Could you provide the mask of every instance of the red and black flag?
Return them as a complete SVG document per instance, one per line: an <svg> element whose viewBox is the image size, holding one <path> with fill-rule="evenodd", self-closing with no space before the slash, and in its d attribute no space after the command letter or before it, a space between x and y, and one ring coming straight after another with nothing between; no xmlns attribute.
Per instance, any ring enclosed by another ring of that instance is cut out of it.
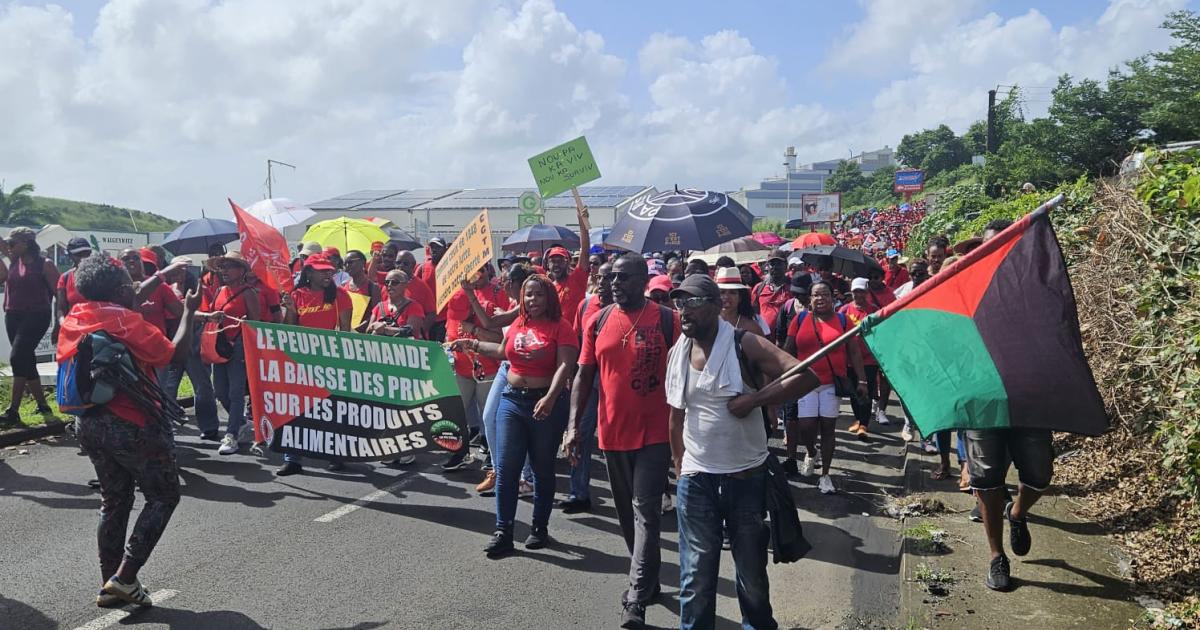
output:
<svg viewBox="0 0 1200 630"><path fill-rule="evenodd" d="M1066 266L1048 214L1053 201L1032 212L902 298L867 319L862 335L923 435L950 429L1039 428L1098 436L1110 425L1083 350L1075 301Z"/></svg>

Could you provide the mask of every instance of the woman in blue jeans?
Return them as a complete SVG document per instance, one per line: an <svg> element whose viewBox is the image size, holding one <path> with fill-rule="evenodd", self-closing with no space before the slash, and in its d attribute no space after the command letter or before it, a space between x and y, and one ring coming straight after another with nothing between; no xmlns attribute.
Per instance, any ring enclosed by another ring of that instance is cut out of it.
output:
<svg viewBox="0 0 1200 630"><path fill-rule="evenodd" d="M519 302L520 312L500 344L460 339L451 346L510 362L507 380L497 411L495 443L491 446L496 474L496 529L484 551L492 559L513 551L513 531L521 469L528 455L534 471L534 505L531 532L525 542L527 549L541 549L549 543L548 522L553 505L555 460L568 412L567 385L578 356L578 341L572 324L563 318L555 289L548 277L534 274L522 284Z"/></svg>

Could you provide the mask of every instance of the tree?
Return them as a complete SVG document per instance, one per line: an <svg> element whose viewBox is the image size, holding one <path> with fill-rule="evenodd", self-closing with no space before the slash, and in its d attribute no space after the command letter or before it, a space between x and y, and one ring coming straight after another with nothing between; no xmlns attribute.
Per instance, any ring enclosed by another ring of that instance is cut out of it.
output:
<svg viewBox="0 0 1200 630"><path fill-rule="evenodd" d="M1122 99L1095 80L1082 80L1076 83L1067 75L1063 75L1052 93L1053 99L1049 111L1050 119L1056 124L1050 138L1033 138L1035 145L1056 155L1068 167L1062 175L1067 179L1073 179L1080 174L1112 174L1124 156L1128 154L1138 133L1142 127L1139 118L1140 111L1129 98Z"/></svg>
<svg viewBox="0 0 1200 630"><path fill-rule="evenodd" d="M825 181L825 192L839 192L846 193L865 185L867 181L863 175L859 163L845 160L840 160L833 172Z"/></svg>
<svg viewBox="0 0 1200 630"><path fill-rule="evenodd" d="M1170 32L1177 43L1166 51L1134 59L1127 64L1128 74L1112 73L1109 80L1108 90L1140 112L1139 119L1142 126L1154 132L1154 140L1159 143L1200 139L1200 15L1190 11L1177 11L1169 14L1162 27Z"/></svg>
<svg viewBox="0 0 1200 630"><path fill-rule="evenodd" d="M44 217L42 213L36 209L31 194L35 189L33 184L27 183L17 186L6 194L2 183L0 181L0 224L9 225L38 225Z"/></svg>
<svg viewBox="0 0 1200 630"><path fill-rule="evenodd" d="M935 129L927 129L917 133L904 136L898 146L896 152L897 158L906 166L920 168L925 171L926 177L931 177L938 173L970 162L970 153L965 143L947 125L940 125Z"/></svg>

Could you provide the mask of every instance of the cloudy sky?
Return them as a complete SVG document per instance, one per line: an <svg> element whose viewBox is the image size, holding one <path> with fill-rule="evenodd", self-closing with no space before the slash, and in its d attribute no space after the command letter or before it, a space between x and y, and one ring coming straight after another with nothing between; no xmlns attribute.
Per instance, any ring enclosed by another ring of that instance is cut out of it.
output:
<svg viewBox="0 0 1200 630"><path fill-rule="evenodd" d="M129 206L180 218L226 214L225 196L248 204L265 196L266 158L297 164L296 172L278 171L274 194L309 202L364 188L531 186L527 157L580 134L587 135L607 184L739 188L780 171L784 146L795 145L802 161L829 159L897 143L904 133L945 122L959 132L985 114L987 90L999 84L1028 86L1029 108L1043 108L1049 87L1061 73L1098 78L1125 59L1170 45L1159 24L1173 8L1196 8L1200 0L1048 0L1041 2L966 0L862 0L851 2L680 0L113 0L67 0L55 4L0 0L0 176L10 186L29 180L41 194Z"/></svg>

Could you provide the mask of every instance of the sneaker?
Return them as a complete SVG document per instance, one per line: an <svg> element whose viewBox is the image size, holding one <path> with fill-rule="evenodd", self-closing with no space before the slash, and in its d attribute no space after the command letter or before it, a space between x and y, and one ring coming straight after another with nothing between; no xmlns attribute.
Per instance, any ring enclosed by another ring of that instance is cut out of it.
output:
<svg viewBox="0 0 1200 630"><path fill-rule="evenodd" d="M493 559L501 557L513 551L514 547L511 532L506 532L502 530L496 530L493 534L489 542L485 547L484 550L487 557Z"/></svg>
<svg viewBox="0 0 1200 630"><path fill-rule="evenodd" d="M534 485L522 478L519 482L518 493L518 498L531 497L534 495Z"/></svg>
<svg viewBox="0 0 1200 630"><path fill-rule="evenodd" d="M302 473L304 468L297 462L285 462L275 473L276 476L288 476Z"/></svg>
<svg viewBox="0 0 1200 630"><path fill-rule="evenodd" d="M486 439L483 433L475 427L469 427L468 432L468 438L467 442L470 447L479 447Z"/></svg>
<svg viewBox="0 0 1200 630"><path fill-rule="evenodd" d="M1015 520L1010 516L1013 503L1011 501L1006 504L1004 511L1005 518L1009 521L1010 529L1009 543L1013 553L1019 556L1025 556L1030 551L1031 545L1031 537L1026 520Z"/></svg>
<svg viewBox="0 0 1200 630"><path fill-rule="evenodd" d="M410 454L391 460L386 460L381 463L386 466L392 468L400 468L409 466L416 461L415 455Z"/></svg>
<svg viewBox="0 0 1200 630"><path fill-rule="evenodd" d="M801 467L801 474L805 476L811 476L814 472L816 456L810 454L806 454Z"/></svg>
<svg viewBox="0 0 1200 630"><path fill-rule="evenodd" d="M783 470L788 477L792 477L799 476L799 472L797 463L795 459L786 459L783 464Z"/></svg>
<svg viewBox="0 0 1200 630"><path fill-rule="evenodd" d="M622 619L620 627L624 629L630 629L639 630L645 628L645 606L637 602L624 602L623 605Z"/></svg>
<svg viewBox="0 0 1200 630"><path fill-rule="evenodd" d="M1007 591L1010 586L1010 566L1008 558L1002 554L991 560L989 570L984 584L990 589L998 591Z"/></svg>
<svg viewBox="0 0 1200 630"><path fill-rule="evenodd" d="M123 606L125 602L118 597L100 590L96 598L96 603L97 607L106 608L110 608Z"/></svg>
<svg viewBox="0 0 1200 630"><path fill-rule="evenodd" d="M345 470L345 466L343 462L334 460L328 463L326 467L327 470L336 472Z"/></svg>
<svg viewBox="0 0 1200 630"><path fill-rule="evenodd" d="M875 422L881 425L890 425L890 420L885 413L884 409L877 407L875 414Z"/></svg>
<svg viewBox="0 0 1200 630"><path fill-rule="evenodd" d="M856 421L847 428L848 432L852 434L857 433L861 426L860 421Z"/></svg>
<svg viewBox="0 0 1200 630"><path fill-rule="evenodd" d="M143 587L139 581L135 579L133 583L129 584L121 583L114 574L104 585L102 591L113 596L126 603L133 604L145 607L150 607L153 605L150 595Z"/></svg>
<svg viewBox="0 0 1200 630"><path fill-rule="evenodd" d="M833 494L837 491L832 481L831 477L827 474L820 476L818 487L821 493L824 494Z"/></svg>
<svg viewBox="0 0 1200 630"><path fill-rule="evenodd" d="M206 431L200 433L199 438L205 441L220 441L219 431L215 429Z"/></svg>
<svg viewBox="0 0 1200 630"><path fill-rule="evenodd" d="M474 460L470 453L470 448L464 447L459 450L451 454L450 458L441 466L444 471L456 471L462 469L468 464L473 462Z"/></svg>
<svg viewBox="0 0 1200 630"><path fill-rule="evenodd" d="M674 511L675 507L674 502L669 492L663 494L662 509L662 513L666 514Z"/></svg>
<svg viewBox="0 0 1200 630"><path fill-rule="evenodd" d="M221 455L228 455L237 453L239 449L238 442L233 434L225 434L221 441L221 444L217 452Z"/></svg>
<svg viewBox="0 0 1200 630"><path fill-rule="evenodd" d="M866 426L860 425L855 432L858 440L864 442L868 442L869 440L868 430Z"/></svg>
<svg viewBox="0 0 1200 630"><path fill-rule="evenodd" d="M527 549L541 549L547 547L550 541L547 527L533 527L524 544Z"/></svg>
<svg viewBox="0 0 1200 630"><path fill-rule="evenodd" d="M971 522L982 522L981 511L978 502L972 509L968 517Z"/></svg>
<svg viewBox="0 0 1200 630"><path fill-rule="evenodd" d="M936 445L929 441L922 441L922 445L925 453L932 454L937 454L939 451Z"/></svg>
<svg viewBox="0 0 1200 630"><path fill-rule="evenodd" d="M901 431L901 437L903 441L907 443L913 441L913 435L909 427L906 424Z"/></svg>
<svg viewBox="0 0 1200 630"><path fill-rule="evenodd" d="M583 498L571 497L558 503L558 507L566 514L571 514L583 512L590 512L592 508L592 501L588 498Z"/></svg>

